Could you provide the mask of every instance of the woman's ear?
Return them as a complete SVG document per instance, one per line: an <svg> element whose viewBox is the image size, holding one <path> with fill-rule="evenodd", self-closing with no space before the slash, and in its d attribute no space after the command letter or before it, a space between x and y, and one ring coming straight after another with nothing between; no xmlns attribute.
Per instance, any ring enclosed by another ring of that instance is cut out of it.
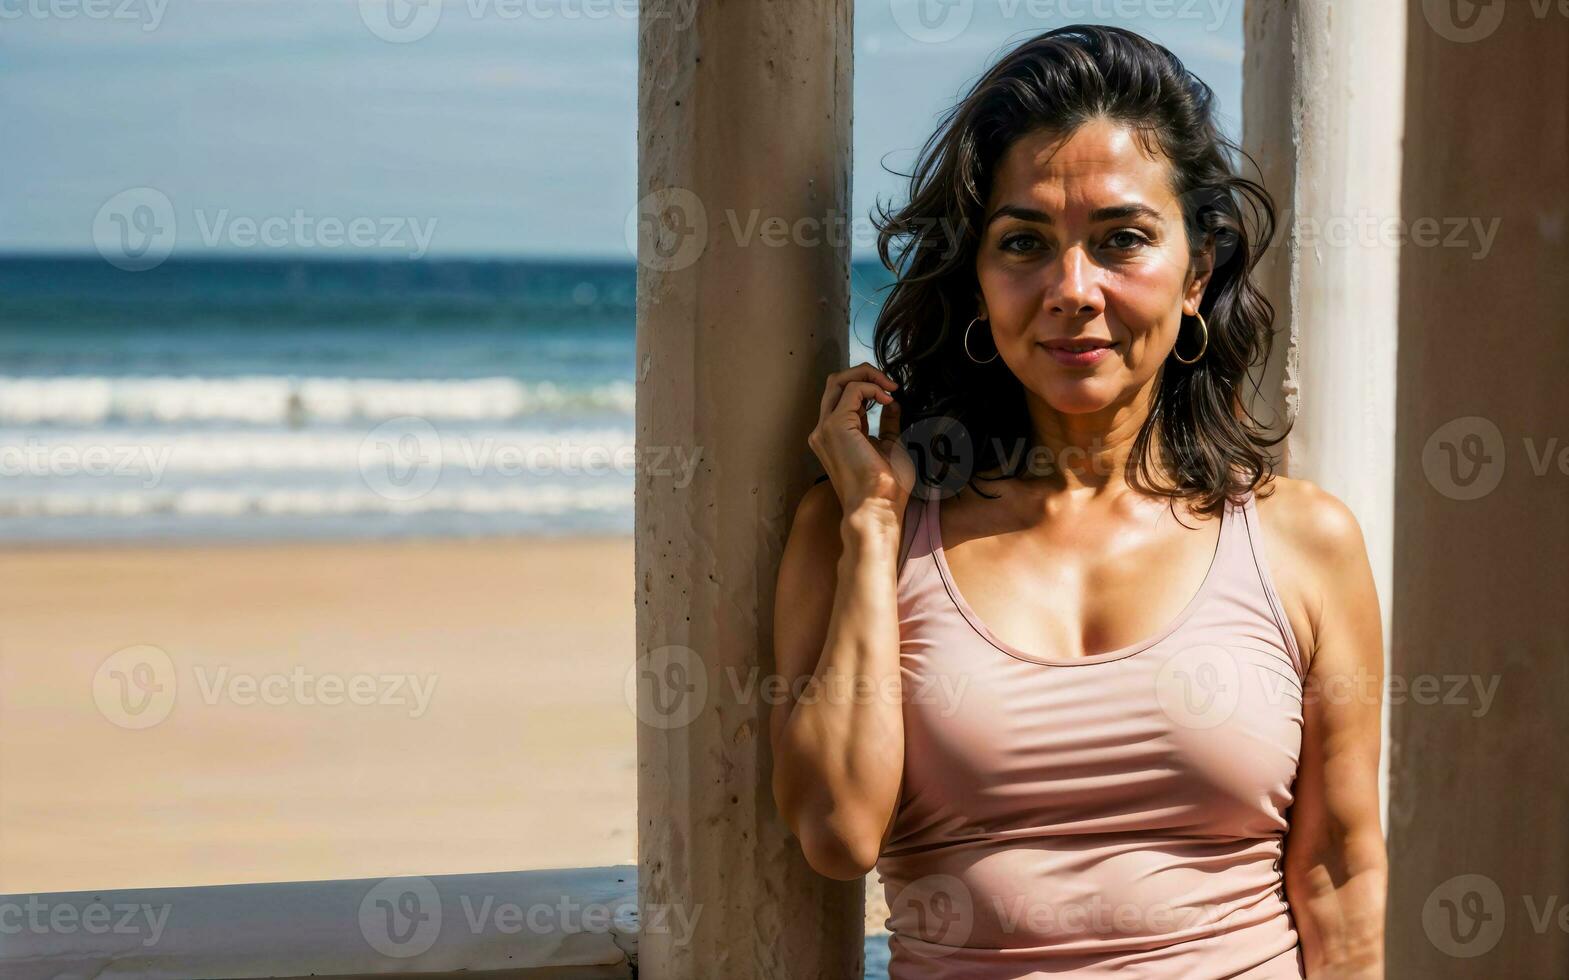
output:
<svg viewBox="0 0 1569 980"><path fill-rule="evenodd" d="M1213 241L1201 254L1194 258L1190 280L1184 291L1182 308L1185 315L1193 316L1198 313L1202 299L1213 272L1214 254Z"/></svg>

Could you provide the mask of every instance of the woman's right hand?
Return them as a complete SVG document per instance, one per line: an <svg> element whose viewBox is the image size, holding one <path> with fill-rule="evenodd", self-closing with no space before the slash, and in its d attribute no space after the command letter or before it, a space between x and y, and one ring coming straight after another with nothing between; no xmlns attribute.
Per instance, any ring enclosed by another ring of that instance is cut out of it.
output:
<svg viewBox="0 0 1569 980"><path fill-rule="evenodd" d="M914 462L900 440L900 406L891 393L899 385L868 362L828 375L821 403L819 422L808 438L808 444L822 464L840 500L845 517L862 512L867 507L888 507L895 519L900 521L916 480ZM868 436L868 402L877 400L882 406L877 438Z"/></svg>

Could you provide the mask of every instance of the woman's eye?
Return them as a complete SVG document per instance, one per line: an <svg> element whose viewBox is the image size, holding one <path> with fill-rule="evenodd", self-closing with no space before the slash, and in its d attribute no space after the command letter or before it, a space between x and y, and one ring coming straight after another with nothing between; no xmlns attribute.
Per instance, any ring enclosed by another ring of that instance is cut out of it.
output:
<svg viewBox="0 0 1569 980"><path fill-rule="evenodd" d="M1000 243L1001 250L1019 253L1032 251L1037 242L1033 235L1021 234L1004 237Z"/></svg>
<svg viewBox="0 0 1569 980"><path fill-rule="evenodd" d="M1147 239L1140 233L1125 229L1114 233L1107 241L1115 249L1124 250L1131 249L1148 243Z"/></svg>

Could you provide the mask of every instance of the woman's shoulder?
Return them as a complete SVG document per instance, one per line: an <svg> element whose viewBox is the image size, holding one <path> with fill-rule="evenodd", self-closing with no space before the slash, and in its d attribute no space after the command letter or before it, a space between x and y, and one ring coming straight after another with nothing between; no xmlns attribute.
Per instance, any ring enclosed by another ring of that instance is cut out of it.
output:
<svg viewBox="0 0 1569 980"><path fill-rule="evenodd" d="M1301 649L1310 660L1314 658L1326 609L1359 607L1365 597L1346 592L1371 587L1372 576L1361 528L1352 510L1341 499L1308 480L1275 476L1255 493L1256 511L1262 531L1262 554Z"/></svg>
<svg viewBox="0 0 1569 980"><path fill-rule="evenodd" d="M1256 510L1266 536L1299 559L1315 565L1355 557L1365 547L1359 522L1351 508L1333 494L1309 480L1282 476L1274 476L1255 490Z"/></svg>

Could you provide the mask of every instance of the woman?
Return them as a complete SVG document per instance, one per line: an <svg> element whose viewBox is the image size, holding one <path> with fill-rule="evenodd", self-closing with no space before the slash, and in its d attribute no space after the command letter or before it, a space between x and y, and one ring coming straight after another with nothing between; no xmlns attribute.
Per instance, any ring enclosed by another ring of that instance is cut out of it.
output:
<svg viewBox="0 0 1569 980"><path fill-rule="evenodd" d="M1343 503L1309 483L1274 475L1263 449L1274 444L1241 405L1248 368L1268 356L1273 311L1249 278L1274 230L1270 196L1235 172L1236 148L1217 132L1210 90L1164 48L1123 29L1073 25L1024 42L981 78L922 150L905 208L879 217L879 253L898 277L876 328L878 360L830 376L810 444L827 473L799 505L778 576L775 659L796 696L772 718L775 800L814 869L850 881L877 867L890 899L891 980L1060 976L1191 978L1381 977L1386 868L1377 794L1380 698L1382 659L1379 608L1358 524ZM866 409L882 405L878 437L868 438Z"/></svg>

